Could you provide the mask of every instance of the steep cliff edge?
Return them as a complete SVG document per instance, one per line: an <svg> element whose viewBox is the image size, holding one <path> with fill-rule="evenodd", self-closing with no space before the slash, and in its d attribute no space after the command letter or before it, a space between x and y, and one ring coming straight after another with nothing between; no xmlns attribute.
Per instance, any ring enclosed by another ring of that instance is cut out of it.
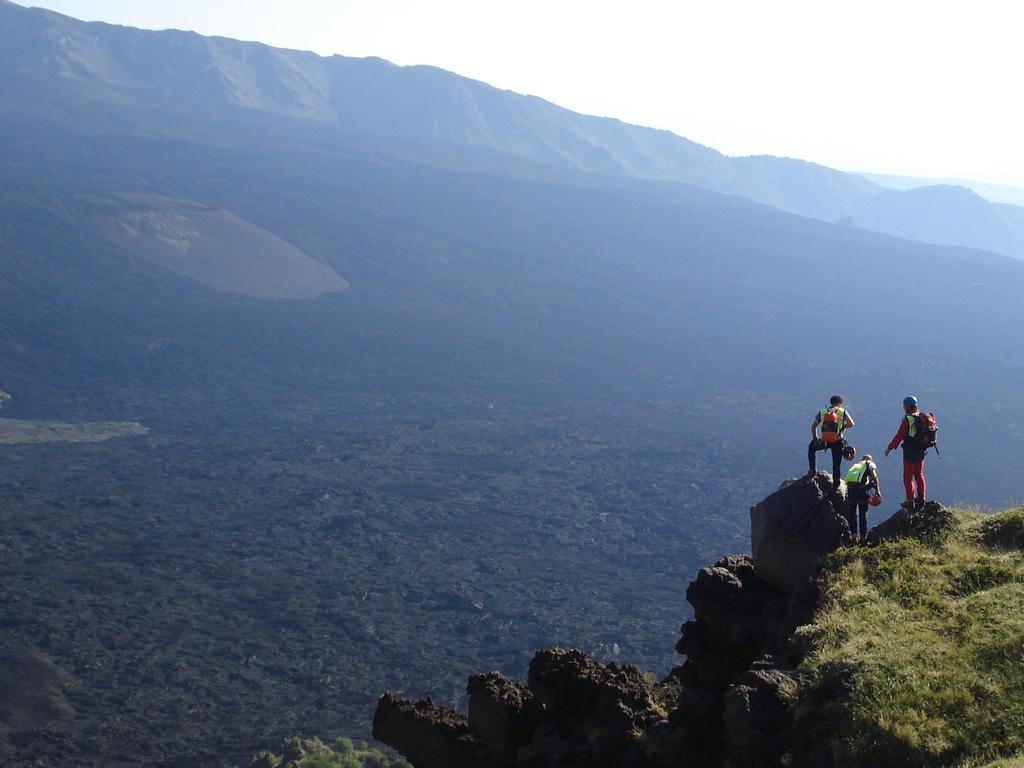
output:
<svg viewBox="0 0 1024 768"><path fill-rule="evenodd" d="M761 766L980 766L1024 750L1024 605L1024 509L991 516L948 510L934 503L912 512L902 510L875 528L871 547L853 547L844 517L845 489L831 495L828 475L820 474L787 482L751 510L753 557L734 554L702 569L685 592L695 617L684 624L676 648L687 660L659 682L635 667L600 664L578 650L548 649L536 653L524 685L494 672L470 677L466 716L425 701L411 702L386 694L380 699L374 721L374 736L398 749L416 768L602 766L649 768L688 765L757 768Z"/></svg>

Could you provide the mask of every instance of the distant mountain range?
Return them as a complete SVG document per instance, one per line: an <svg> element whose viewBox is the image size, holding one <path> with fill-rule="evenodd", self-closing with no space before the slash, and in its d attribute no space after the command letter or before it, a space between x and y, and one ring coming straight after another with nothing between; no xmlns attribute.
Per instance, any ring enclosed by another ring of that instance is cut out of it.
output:
<svg viewBox="0 0 1024 768"><path fill-rule="evenodd" d="M182 124L184 118L203 118L213 130L220 120L265 121L271 116L314 123L325 133L341 130L374 137L389 137L431 144L434 151L468 147L557 168L637 178L683 182L763 203L792 213L932 243L980 248L1024 258L1024 208L989 202L964 189L940 184L926 191L902 195L860 176L793 159L762 156L732 158L668 132L635 126L612 119L580 115L540 99L505 91L429 66L399 67L380 59L325 58L309 53L177 31L150 32L98 23L83 23L55 13L0 1L0 113L61 123L92 131L127 130L161 136L196 137L197 126ZM217 140L228 144L245 138L224 130Z"/></svg>
<svg viewBox="0 0 1024 768"><path fill-rule="evenodd" d="M899 190L907 190L939 185L964 187L973 191L987 200L1020 206L1024 206L1024 189L1015 186L985 183L959 178L927 178L899 175L860 173L859 175L881 186Z"/></svg>

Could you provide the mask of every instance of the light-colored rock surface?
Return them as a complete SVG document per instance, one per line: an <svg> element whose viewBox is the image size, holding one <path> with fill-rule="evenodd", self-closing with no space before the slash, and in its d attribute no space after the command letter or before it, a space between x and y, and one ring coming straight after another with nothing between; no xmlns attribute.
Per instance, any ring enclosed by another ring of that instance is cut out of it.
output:
<svg viewBox="0 0 1024 768"><path fill-rule="evenodd" d="M98 206L93 215L95 226L112 244L140 259L223 291L261 298L311 298L349 288L349 283L339 274L272 232L223 208L211 208L187 202L153 197L106 201Z"/></svg>
<svg viewBox="0 0 1024 768"><path fill-rule="evenodd" d="M148 428L136 422L118 422L112 421L73 423L50 421L21 420L0 418L0 445L59 442L99 442L118 437L141 435L148 433Z"/></svg>

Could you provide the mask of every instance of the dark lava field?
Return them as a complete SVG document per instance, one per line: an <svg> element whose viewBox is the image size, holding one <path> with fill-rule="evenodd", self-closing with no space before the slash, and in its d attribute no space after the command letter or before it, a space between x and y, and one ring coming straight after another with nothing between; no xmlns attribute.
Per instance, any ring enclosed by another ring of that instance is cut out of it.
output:
<svg viewBox="0 0 1024 768"><path fill-rule="evenodd" d="M601 658L618 658L664 672L673 664L672 639L685 613L683 591L696 566L717 554L694 527L741 548L745 532L743 509L725 509L716 519L703 516L708 496L748 498L752 489L716 476L715 465L739 460L713 448L675 445L671 413L647 424L634 418L588 420L585 413L537 414L498 398L457 419L444 414L416 419L413 404L391 419L349 409L323 413L279 412L207 432L155 428L147 435L97 443L6 446L0 454L0 608L3 652L38 654L63 674L73 715L34 724L28 711L13 735L19 759L63 766L108 765L231 765L291 734L366 737L377 696L386 688L460 704L466 673L491 668L520 676L536 648L561 644L585 647ZM690 484L703 475L709 483L698 498ZM60 714L65 703L56 691L51 707Z"/></svg>

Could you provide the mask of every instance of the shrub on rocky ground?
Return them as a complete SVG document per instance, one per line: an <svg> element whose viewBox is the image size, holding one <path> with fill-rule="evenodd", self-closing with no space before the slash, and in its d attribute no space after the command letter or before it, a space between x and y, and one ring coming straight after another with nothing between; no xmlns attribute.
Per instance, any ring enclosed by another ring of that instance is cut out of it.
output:
<svg viewBox="0 0 1024 768"><path fill-rule="evenodd" d="M265 752L256 756L250 768L410 768L409 764L401 758L393 758L381 751L373 748L364 742L358 744L347 738L342 737L327 745L318 739L308 739L292 738L286 742L281 755Z"/></svg>

